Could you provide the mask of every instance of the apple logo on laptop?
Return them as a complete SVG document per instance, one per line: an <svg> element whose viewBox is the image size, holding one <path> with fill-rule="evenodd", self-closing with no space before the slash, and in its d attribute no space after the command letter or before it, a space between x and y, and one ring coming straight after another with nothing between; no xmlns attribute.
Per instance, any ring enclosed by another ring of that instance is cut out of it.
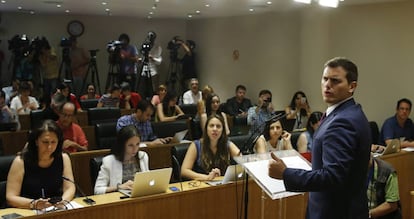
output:
<svg viewBox="0 0 414 219"><path fill-rule="evenodd" d="M154 179L149 181L149 186L154 186L155 184L155 180Z"/></svg>
<svg viewBox="0 0 414 219"><path fill-rule="evenodd" d="M238 179L239 177L239 179L243 177L243 173L239 173L237 176Z"/></svg>

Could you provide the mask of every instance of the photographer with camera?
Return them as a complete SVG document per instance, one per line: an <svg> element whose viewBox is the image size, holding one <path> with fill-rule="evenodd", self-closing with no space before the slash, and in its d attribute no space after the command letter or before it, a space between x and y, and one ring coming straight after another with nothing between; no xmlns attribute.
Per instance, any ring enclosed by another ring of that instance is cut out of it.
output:
<svg viewBox="0 0 414 219"><path fill-rule="evenodd" d="M118 82L128 82L134 90L137 78L137 63L139 59L138 58L138 51L136 47L132 45L128 44L130 43L130 39L128 35L126 33L122 33L119 37L118 39L121 43L119 50L119 57L120 77L120 81Z"/></svg>
<svg viewBox="0 0 414 219"><path fill-rule="evenodd" d="M181 58L182 68L182 78L181 85L183 90L185 90L191 78L198 78L197 75L195 59L196 57L194 50L196 46L195 42L191 40L187 40L186 42L182 41L178 41L180 45L185 51L185 55Z"/></svg>
<svg viewBox="0 0 414 219"><path fill-rule="evenodd" d="M46 38L44 36L39 43L40 50L39 54L39 58L41 74L43 79L43 98L45 101L49 101L51 96L55 91L58 84L58 78L59 74L58 65L58 58L56 53L54 49L50 45Z"/></svg>
<svg viewBox="0 0 414 219"><path fill-rule="evenodd" d="M76 96L79 96L83 93L82 88L83 82L86 78L85 77L87 73L88 65L90 61L90 56L88 52L84 48L78 47L78 43L76 37L71 36L69 39L71 44L70 48L70 52L71 68L73 80L73 91Z"/></svg>
<svg viewBox="0 0 414 219"><path fill-rule="evenodd" d="M264 128L264 123L270 119L274 113L274 108L272 102L272 94L270 90L262 90L259 92L259 96L258 105L256 106L250 107L248 111L247 122L251 127L249 133L254 133L260 131L260 133L262 133ZM261 130L257 129L261 128Z"/></svg>

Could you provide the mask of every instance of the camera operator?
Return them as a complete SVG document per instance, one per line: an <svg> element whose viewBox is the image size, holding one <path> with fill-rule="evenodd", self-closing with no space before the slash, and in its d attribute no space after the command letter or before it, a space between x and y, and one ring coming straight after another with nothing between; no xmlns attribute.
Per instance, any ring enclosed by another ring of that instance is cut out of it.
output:
<svg viewBox="0 0 414 219"><path fill-rule="evenodd" d="M158 45L154 46L154 44L156 37L156 33L151 31L150 31L144 43L141 50L141 55L144 57L140 57L139 61L141 62L145 62L145 56L148 56L148 63L146 63L148 68L143 67L141 72L141 76L147 77L147 71L149 71L151 76L152 82L152 91L158 90L157 89L159 85L159 77L158 73L157 68L156 66L161 64L162 62L162 48ZM150 97L152 97L152 93ZM148 48L149 50L145 49Z"/></svg>
<svg viewBox="0 0 414 219"><path fill-rule="evenodd" d="M82 90L83 81L87 79L85 78L88 69L88 65L90 61L90 56L88 52L84 48L78 47L78 43L76 37L71 36L69 39L71 44L70 51L71 68L73 80L73 91L77 97L81 95L83 91Z"/></svg>
<svg viewBox="0 0 414 219"><path fill-rule="evenodd" d="M197 74L196 70L195 61L196 54L195 54L194 50L196 46L195 42L191 40L187 40L186 42L179 40L176 42L179 43L181 47L185 50L185 54L180 61L181 61L182 65L182 78L181 85L183 90L185 90L186 89L189 82L191 78L197 78Z"/></svg>
<svg viewBox="0 0 414 219"><path fill-rule="evenodd" d="M260 133L262 133L264 128L264 124L269 120L274 113L274 108L272 102L272 95L271 91L267 90L261 90L259 93L258 105L256 106L250 107L248 111L247 121L248 125L251 125L250 132L250 133L254 133L260 131Z"/></svg>
<svg viewBox="0 0 414 219"><path fill-rule="evenodd" d="M119 51L120 65L120 82L129 82L132 88L135 89L136 80L137 74L137 67L136 63L138 62L138 51L136 47L132 45L128 44L130 43L130 39L128 35L124 33L123 33L119 36L118 40L122 42L122 44Z"/></svg>
<svg viewBox="0 0 414 219"><path fill-rule="evenodd" d="M38 57L40 64L40 68L43 80L43 95L44 101L49 101L51 96L56 89L58 81L59 72L58 63L58 58L56 53L54 49L50 45L46 38L42 38L39 42L40 52Z"/></svg>

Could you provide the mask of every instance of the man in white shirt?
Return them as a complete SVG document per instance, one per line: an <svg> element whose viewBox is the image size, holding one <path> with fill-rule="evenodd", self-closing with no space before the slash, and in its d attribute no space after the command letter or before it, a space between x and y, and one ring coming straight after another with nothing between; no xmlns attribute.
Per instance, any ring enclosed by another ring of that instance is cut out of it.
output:
<svg viewBox="0 0 414 219"><path fill-rule="evenodd" d="M190 90L186 91L183 95L183 104L197 104L200 99L201 101L202 95L202 94L200 90L199 89L199 84L198 79L194 78L193 77L190 81Z"/></svg>

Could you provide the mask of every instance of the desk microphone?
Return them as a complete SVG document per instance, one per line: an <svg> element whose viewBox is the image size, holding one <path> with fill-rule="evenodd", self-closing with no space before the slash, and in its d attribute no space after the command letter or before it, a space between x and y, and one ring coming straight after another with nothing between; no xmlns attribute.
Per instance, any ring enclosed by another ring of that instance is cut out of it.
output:
<svg viewBox="0 0 414 219"><path fill-rule="evenodd" d="M81 194L84 198L85 197L82 201L89 205L92 205L96 203L93 199L90 198L84 193L76 182L64 176L62 176L62 180L63 179L70 182L74 184L77 189Z"/></svg>

